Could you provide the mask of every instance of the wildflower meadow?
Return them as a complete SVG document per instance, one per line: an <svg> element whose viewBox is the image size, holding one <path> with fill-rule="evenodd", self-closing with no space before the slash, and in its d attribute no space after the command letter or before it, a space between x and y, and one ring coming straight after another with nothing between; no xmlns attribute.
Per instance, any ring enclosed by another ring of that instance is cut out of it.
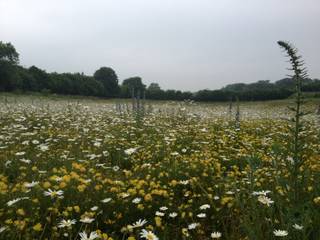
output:
<svg viewBox="0 0 320 240"><path fill-rule="evenodd" d="M311 113L302 118L304 122L300 134L303 139L301 154L305 160L297 169L297 181L293 180L294 155L291 149L292 141L290 129L292 114L288 107L294 100L263 102L242 102L232 106L226 103L162 102L145 102L139 111L132 111L129 101L53 98L48 97L3 95L0 110L0 239L130 239L320 239L320 152L319 129L320 117L316 112L318 102L310 100L303 108Z"/></svg>

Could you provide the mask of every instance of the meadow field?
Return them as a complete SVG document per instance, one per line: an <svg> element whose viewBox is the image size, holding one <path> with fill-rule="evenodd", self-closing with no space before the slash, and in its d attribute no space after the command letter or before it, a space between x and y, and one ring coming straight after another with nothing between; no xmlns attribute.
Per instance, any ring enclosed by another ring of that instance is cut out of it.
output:
<svg viewBox="0 0 320 240"><path fill-rule="evenodd" d="M77 98L16 95L0 95L0 239L99 239L110 240L159 239L164 240L197 239L256 240L275 239L320 240L320 115L316 113L320 101L310 100L302 107L310 114L303 117L300 135L301 143L300 156L303 160L298 166L293 162L292 141L292 122L288 121L294 115L288 108L294 100L260 102L240 102L237 112L237 104L221 103L169 102L143 102L141 109L132 111L131 100L105 100L90 98Z"/></svg>

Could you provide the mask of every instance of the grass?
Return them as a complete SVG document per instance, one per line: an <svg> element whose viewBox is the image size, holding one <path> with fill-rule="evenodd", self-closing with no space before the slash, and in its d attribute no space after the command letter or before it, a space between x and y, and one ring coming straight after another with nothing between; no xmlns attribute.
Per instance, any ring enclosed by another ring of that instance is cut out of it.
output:
<svg viewBox="0 0 320 240"><path fill-rule="evenodd" d="M96 232L100 239L140 239L142 230L150 231L150 239L156 239L151 232L160 239L212 239L211 235L223 239L317 239L320 235L320 161L319 118L316 114L317 101L310 101L303 107L313 113L305 117L305 161L298 171L305 172L299 186L301 191L298 199L293 200L290 184L291 179L289 165L293 154L288 149L289 123L285 120L292 115L286 107L290 101L252 102L240 103L240 129L235 128L235 105L230 116L228 103L147 102L153 107L138 119L130 112L116 110L115 106L120 100L80 99L9 94L6 103L2 99L0 108L0 239L86 239L79 234ZM76 220L70 226L62 220ZM139 219L148 222L134 225Z"/></svg>

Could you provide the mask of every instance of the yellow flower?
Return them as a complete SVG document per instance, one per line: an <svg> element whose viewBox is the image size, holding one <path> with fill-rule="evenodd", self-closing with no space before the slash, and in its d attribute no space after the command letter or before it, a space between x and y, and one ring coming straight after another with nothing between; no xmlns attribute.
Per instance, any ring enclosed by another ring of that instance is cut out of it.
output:
<svg viewBox="0 0 320 240"><path fill-rule="evenodd" d="M137 208L140 210L143 210L144 208L143 204L138 204Z"/></svg>
<svg viewBox="0 0 320 240"><path fill-rule="evenodd" d="M162 223L161 224L162 219L161 218L157 216L157 217L154 218L156 223L157 228L158 227L161 227Z"/></svg>
<svg viewBox="0 0 320 240"><path fill-rule="evenodd" d="M152 201L152 195L151 194L147 194L144 196L144 200L147 201Z"/></svg>
<svg viewBox="0 0 320 240"><path fill-rule="evenodd" d="M21 208L19 209L15 212L19 215L24 216L25 215L25 211Z"/></svg>
<svg viewBox="0 0 320 240"><path fill-rule="evenodd" d="M51 186L50 182L47 181L43 183L43 187L47 189L48 188Z"/></svg>
<svg viewBox="0 0 320 240"><path fill-rule="evenodd" d="M85 190L86 186L87 185L82 184L77 187L77 188L79 192L83 192Z"/></svg>
<svg viewBox="0 0 320 240"><path fill-rule="evenodd" d="M33 230L36 231L42 231L42 227L41 223L37 223L37 224L33 226Z"/></svg>
<svg viewBox="0 0 320 240"><path fill-rule="evenodd" d="M80 208L81 207L77 206L72 207L74 208L75 212L79 213L80 212Z"/></svg>
<svg viewBox="0 0 320 240"><path fill-rule="evenodd" d="M320 206L320 196L319 196L315 198L314 197L313 201L315 204L319 204Z"/></svg>

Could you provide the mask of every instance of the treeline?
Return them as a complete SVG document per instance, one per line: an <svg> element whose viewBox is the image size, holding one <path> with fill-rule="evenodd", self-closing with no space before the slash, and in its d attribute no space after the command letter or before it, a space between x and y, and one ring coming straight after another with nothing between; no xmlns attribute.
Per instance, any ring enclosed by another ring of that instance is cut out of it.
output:
<svg viewBox="0 0 320 240"><path fill-rule="evenodd" d="M88 76L81 73L49 73L35 66L29 68L25 68L19 65L19 55L14 47L11 43L4 43L0 41L0 91L24 91L62 94L73 95L94 96L110 98L120 97L121 98L129 98L133 95L137 97L158 100L179 100L190 99L198 101L228 101L233 98L237 97L241 100L261 100L284 99L289 97L294 91L294 81L288 78L280 80L274 83L267 80L249 84L240 83L228 85L220 90L201 90L195 93L176 90L164 90L156 83L152 83L147 87L142 81L141 77L133 77L123 80L120 85L116 72L111 67L102 67L95 72L93 76ZM320 92L320 80L316 79L303 79L302 91L313 92Z"/></svg>

